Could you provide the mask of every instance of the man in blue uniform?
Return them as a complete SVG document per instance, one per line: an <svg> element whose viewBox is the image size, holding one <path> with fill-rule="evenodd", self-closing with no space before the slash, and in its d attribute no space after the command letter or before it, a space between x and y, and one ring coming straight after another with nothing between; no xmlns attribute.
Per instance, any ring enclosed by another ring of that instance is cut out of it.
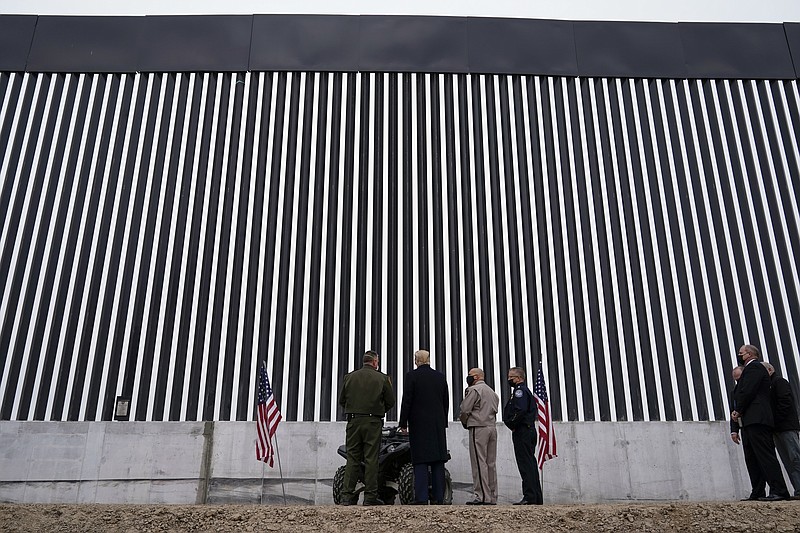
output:
<svg viewBox="0 0 800 533"><path fill-rule="evenodd" d="M525 383L525 371L520 367L514 367L508 370L508 383L512 388L512 393L503 411L503 422L512 432L512 439L516 460L522 481L523 498L514 505L540 505L544 502L539 480L538 470L535 459L536 431L536 420L537 412L535 400L532 393Z"/></svg>

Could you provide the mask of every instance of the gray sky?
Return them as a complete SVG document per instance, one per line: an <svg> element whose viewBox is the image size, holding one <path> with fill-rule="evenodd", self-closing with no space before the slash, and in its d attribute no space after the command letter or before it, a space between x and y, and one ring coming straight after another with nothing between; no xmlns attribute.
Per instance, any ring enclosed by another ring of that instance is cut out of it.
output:
<svg viewBox="0 0 800 533"><path fill-rule="evenodd" d="M290 1L260 0L0 0L0 14L80 15L246 14L263 13L328 14L384 14L512 17L573 20L676 21L740 22L800 22L800 0L405 0L401 2L380 2L376 0L296 0Z"/></svg>

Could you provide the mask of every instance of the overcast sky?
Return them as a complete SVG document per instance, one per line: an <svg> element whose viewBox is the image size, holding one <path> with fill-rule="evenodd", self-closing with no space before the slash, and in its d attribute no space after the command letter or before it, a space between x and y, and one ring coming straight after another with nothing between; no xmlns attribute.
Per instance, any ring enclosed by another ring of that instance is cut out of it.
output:
<svg viewBox="0 0 800 533"><path fill-rule="evenodd" d="M404 0L400 2L382 2L378 0L224 0L0 0L0 14L83 15L243 14L264 13L335 14L384 14L513 17L576 20L611 20L745 22L800 22L800 0Z"/></svg>

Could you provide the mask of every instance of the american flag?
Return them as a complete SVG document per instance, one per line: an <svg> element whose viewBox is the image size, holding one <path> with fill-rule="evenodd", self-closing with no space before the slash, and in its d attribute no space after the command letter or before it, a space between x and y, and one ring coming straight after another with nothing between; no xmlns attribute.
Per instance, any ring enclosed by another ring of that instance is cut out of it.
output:
<svg viewBox="0 0 800 533"><path fill-rule="evenodd" d="M270 467L274 467L274 448L271 442L282 416L275 401L273 393L268 378L265 366L262 365L259 372L258 397L257 435L256 448L256 459L267 463Z"/></svg>
<svg viewBox="0 0 800 533"><path fill-rule="evenodd" d="M537 380L535 385L534 394L537 406L537 431L538 435L537 444L537 461L539 470L541 470L545 461L557 456L556 442L544 377L541 366L538 371Z"/></svg>

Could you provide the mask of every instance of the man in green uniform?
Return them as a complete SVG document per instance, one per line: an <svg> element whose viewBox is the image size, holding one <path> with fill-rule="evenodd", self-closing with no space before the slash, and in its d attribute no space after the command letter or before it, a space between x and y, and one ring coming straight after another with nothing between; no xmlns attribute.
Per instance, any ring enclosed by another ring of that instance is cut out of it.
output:
<svg viewBox="0 0 800 533"><path fill-rule="evenodd" d="M362 368L345 375L339 396L339 404L344 408L347 420L346 437L347 459L341 503L348 506L353 504L355 487L361 461L365 463L364 484L365 484L363 505L380 505L384 503L378 497L378 456L385 413L395 405L395 396L390 378L378 370L379 356L375 351L367 351L364 356Z"/></svg>

